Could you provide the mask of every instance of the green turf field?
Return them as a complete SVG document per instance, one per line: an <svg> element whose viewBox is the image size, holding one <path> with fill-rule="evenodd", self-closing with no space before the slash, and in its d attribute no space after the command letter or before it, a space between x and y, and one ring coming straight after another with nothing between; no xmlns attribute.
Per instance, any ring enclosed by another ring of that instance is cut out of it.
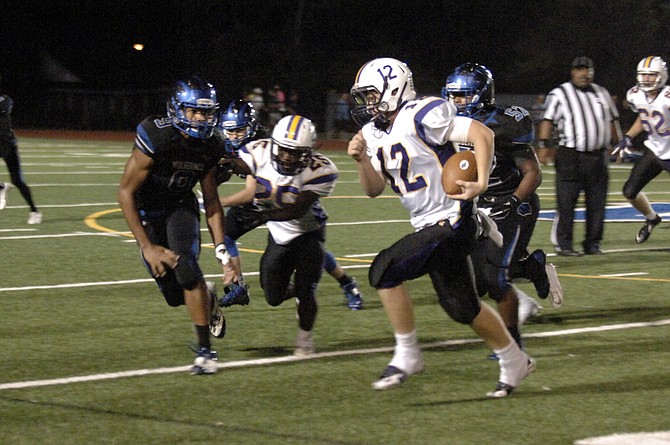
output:
<svg viewBox="0 0 670 445"><path fill-rule="evenodd" d="M563 308L553 310L546 300L541 314L522 328L527 349L538 361L538 368L511 397L494 401L485 396L498 379L497 363L487 359L488 350L468 328L454 323L441 311L426 277L409 284L416 307L419 338L425 346L426 371L393 390L378 393L369 387L391 358L394 337L380 304L366 280L367 268L374 254L411 230L406 213L392 195L369 199L362 195L354 165L343 151L326 153L342 171L334 196L323 201L329 213L328 247L361 285L366 307L364 311L349 311L336 281L324 274L318 292L320 311L314 333L318 355L299 361L290 356L297 327L291 302L274 309L265 303L258 285L258 264L268 232L262 227L241 238L242 259L251 288L251 305L227 309L228 335L222 340L214 340L222 370L214 376L190 377L192 331L185 308L169 308L145 270L116 203L116 188L132 143L21 138L19 142L25 177L45 218L40 226L25 225L29 210L16 189L11 192L7 209L0 211L0 444L221 444L570 444L581 438L615 433L670 430L670 299L670 224L662 223L643 246L633 242L641 222L608 222L601 256L576 258L549 257L556 264L566 295ZM612 205L625 203L620 191L631 166L612 168L610 198ZM670 202L669 176L663 174L647 188L654 202ZM531 247L554 253L549 241L550 221L539 221ZM546 168L540 195L545 209L554 208L552 168ZM212 280L220 270L210 245L204 249L201 264ZM242 185L239 180L221 186L220 194L232 192ZM582 241L583 223L576 224L575 248ZM0 162L0 181L9 178ZM532 285L521 285L532 296Z"/></svg>

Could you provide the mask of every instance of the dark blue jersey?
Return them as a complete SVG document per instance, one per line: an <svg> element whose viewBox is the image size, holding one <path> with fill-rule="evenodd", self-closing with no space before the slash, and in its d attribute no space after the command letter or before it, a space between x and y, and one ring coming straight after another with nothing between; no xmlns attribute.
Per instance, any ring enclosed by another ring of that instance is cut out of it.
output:
<svg viewBox="0 0 670 445"><path fill-rule="evenodd" d="M524 160L535 156L530 144L534 139L534 128L532 119L527 110L518 106L500 106L494 105L485 108L482 112L474 118L484 124L494 132L495 138L495 150L493 164L493 169L490 176L488 188L483 196L496 197L510 195L516 190L522 178L522 174L516 165Z"/></svg>
<svg viewBox="0 0 670 445"><path fill-rule="evenodd" d="M225 154L225 149L223 141L216 137L211 137L205 140L185 137L180 131L172 126L171 121L168 117L150 116L138 125L134 147L153 159L155 163L148 177L135 194L138 207L144 210L154 210L167 209L177 206L186 199L196 201L192 190L195 185L200 182Z"/></svg>

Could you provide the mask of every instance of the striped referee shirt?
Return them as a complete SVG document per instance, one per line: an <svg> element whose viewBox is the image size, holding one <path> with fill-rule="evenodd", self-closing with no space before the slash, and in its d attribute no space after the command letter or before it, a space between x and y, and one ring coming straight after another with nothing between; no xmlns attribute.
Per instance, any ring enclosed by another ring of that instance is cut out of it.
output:
<svg viewBox="0 0 670 445"><path fill-rule="evenodd" d="M565 82L548 93L546 100L544 112L542 118L552 121L558 125L559 133L559 145L574 149L580 152L593 151L607 148L612 141L611 123L619 118L619 113L608 91L599 85L593 84L584 89L577 88L570 82Z"/></svg>

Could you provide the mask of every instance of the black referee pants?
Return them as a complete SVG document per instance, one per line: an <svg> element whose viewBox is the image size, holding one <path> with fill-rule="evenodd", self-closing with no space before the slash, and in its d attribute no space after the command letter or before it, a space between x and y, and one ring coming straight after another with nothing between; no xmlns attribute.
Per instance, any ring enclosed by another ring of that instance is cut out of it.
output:
<svg viewBox="0 0 670 445"><path fill-rule="evenodd" d="M578 152L572 148L559 147L556 154L555 166L556 170L556 188L557 210L555 225L557 246L561 250L568 250L573 249L573 232L575 208L581 192L584 191L586 211L586 233L582 246L586 253L599 248L604 233L604 219L608 188L609 173L607 164L608 160L606 150L599 150L591 152Z"/></svg>

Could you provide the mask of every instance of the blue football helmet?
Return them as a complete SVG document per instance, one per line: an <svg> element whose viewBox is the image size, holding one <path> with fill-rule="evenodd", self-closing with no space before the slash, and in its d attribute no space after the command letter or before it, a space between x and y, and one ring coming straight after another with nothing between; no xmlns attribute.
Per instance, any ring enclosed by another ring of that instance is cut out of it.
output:
<svg viewBox="0 0 670 445"><path fill-rule="evenodd" d="M484 107L495 103L494 81L491 71L484 66L476 63L469 62L459 66L447 77L445 87L442 88L442 97L453 103L457 108L458 114L472 117L477 115ZM458 96L465 98L465 103L459 104L454 103L454 98Z"/></svg>
<svg viewBox="0 0 670 445"><path fill-rule="evenodd" d="M197 77L192 77L184 81L181 80L176 83L173 94L167 104L167 115L171 118L173 126L183 132L192 137L199 139L206 139L212 136L217 123L217 112L218 108L217 95L214 87L210 84ZM200 111L205 118L204 120L190 119L186 116L186 108L191 108Z"/></svg>
<svg viewBox="0 0 670 445"><path fill-rule="evenodd" d="M229 104L227 109L221 113L219 120L219 126L223 133L226 143L226 148L235 155L240 147L249 142L256 134L258 126L255 109L251 103L243 100L235 100ZM242 129L246 129L243 135L239 136Z"/></svg>

